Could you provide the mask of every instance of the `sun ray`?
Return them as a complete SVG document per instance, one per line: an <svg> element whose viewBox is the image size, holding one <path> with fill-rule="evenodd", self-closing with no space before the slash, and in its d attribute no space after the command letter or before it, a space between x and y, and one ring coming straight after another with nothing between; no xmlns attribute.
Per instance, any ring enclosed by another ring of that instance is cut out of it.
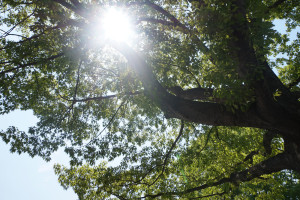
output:
<svg viewBox="0 0 300 200"><path fill-rule="evenodd" d="M101 22L102 29L104 32L105 38L117 41L127 41L131 39L134 33L131 20L130 18L123 10L115 8L108 8L102 17Z"/></svg>

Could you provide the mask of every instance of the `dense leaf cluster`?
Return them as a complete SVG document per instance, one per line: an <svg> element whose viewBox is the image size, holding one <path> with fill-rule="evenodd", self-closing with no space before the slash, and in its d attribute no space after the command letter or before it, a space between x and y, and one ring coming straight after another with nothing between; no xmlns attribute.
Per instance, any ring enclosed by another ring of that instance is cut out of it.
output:
<svg viewBox="0 0 300 200"><path fill-rule="evenodd" d="M292 169L299 172L298 164L293 167L281 164L285 158L292 162L295 155L300 154L299 133L299 79L300 75L299 32L293 41L289 41L289 33L299 27L299 3L294 0L263 1L183 0L170 1L166 0L109 1L101 0L1 0L0 41L0 113L5 114L17 109L26 110L31 109L40 121L26 132L20 131L15 126L0 132L3 141L11 145L11 151L41 157L48 161L52 153L63 147L71 159L71 168L55 165L55 171L63 188L72 187L81 199L149 199L153 198L172 199L217 199L222 197L230 199L299 199L299 178ZM129 46L106 40L100 32L95 32L96 20L101 17L107 5L120 7L130 13L136 26L136 41ZM282 35L273 28L273 19L284 19L287 25L287 33ZM273 169L267 167L281 159ZM278 71L278 79L269 66Z"/></svg>

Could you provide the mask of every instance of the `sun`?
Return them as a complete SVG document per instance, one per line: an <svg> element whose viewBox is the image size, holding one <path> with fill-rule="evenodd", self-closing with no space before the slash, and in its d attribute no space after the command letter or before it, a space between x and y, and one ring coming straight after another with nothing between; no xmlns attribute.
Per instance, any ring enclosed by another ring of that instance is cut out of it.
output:
<svg viewBox="0 0 300 200"><path fill-rule="evenodd" d="M128 15L127 13L122 10L117 8L107 8L103 14L101 18L101 24L102 28L101 28L104 32L104 37L107 39L118 41L128 41L132 38L134 34L132 21Z"/></svg>

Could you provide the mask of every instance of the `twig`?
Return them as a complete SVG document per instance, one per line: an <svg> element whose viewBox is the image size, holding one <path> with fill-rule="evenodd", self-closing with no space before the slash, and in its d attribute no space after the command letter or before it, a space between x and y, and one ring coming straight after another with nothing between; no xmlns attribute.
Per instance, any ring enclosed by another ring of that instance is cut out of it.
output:
<svg viewBox="0 0 300 200"><path fill-rule="evenodd" d="M5 33L4 32L2 36L0 36L0 38L6 37L8 35L19 25L24 22L28 19L35 13L36 9L36 7L33 12L25 18L19 22L7 31Z"/></svg>
<svg viewBox="0 0 300 200"><path fill-rule="evenodd" d="M94 101L98 101L102 100L107 99L115 98L121 95L136 95L144 93L141 91L137 91L135 92L127 92L123 94L116 94L104 96L92 97L90 97L82 99L69 99L65 97L64 97L59 94L60 98L61 98L67 101L71 101L76 103L79 102Z"/></svg>
<svg viewBox="0 0 300 200"><path fill-rule="evenodd" d="M206 141L204 145L199 152L200 153L205 149L207 145L210 138L210 137L212 130L214 127L211 127L208 133Z"/></svg>
<svg viewBox="0 0 300 200"><path fill-rule="evenodd" d="M0 75L10 72L20 69L24 68L28 66L39 64L39 63L55 59L62 56L63 55L65 54L63 53L59 53L59 54L51 56L51 57L44 59L39 60L41 61L37 61L30 63L28 63L20 65L17 67L6 70L0 72Z"/></svg>
<svg viewBox="0 0 300 200"><path fill-rule="evenodd" d="M71 110L71 115L75 114L74 113L74 104L77 102L75 102L77 94L77 92L80 80L80 69L83 61L81 60L78 67L77 74L77 78L75 87L74 92L73 99L72 103L67 112L68 116ZM70 121L70 115L68 118L68 121Z"/></svg>
<svg viewBox="0 0 300 200"><path fill-rule="evenodd" d="M280 171L284 169L287 169L287 166L291 165L292 167L291 163L285 164L281 164L288 160L285 159L287 155L284 153L280 153L275 156L268 159L259 163L254 166L242 171L231 173L229 177L227 178L223 178L213 183L208 183L201 185L197 187L187 189L183 191L161 192L162 193L152 194L148 194L140 198L141 199L152 198L157 198L163 196L180 196L197 191L199 191L208 188L221 185L225 183L229 183L246 182L251 180L255 178L259 178L264 174L269 174Z"/></svg>
<svg viewBox="0 0 300 200"><path fill-rule="evenodd" d="M200 199L210 197L217 196L221 196L227 193L225 192L221 192L223 193L219 193L208 195L203 196L192 198L188 198L192 200L193 199Z"/></svg>
<svg viewBox="0 0 300 200"><path fill-rule="evenodd" d="M294 86L297 86L295 85L299 84L300 80L300 77L297 78L297 79L289 84L288 85L287 87L290 89Z"/></svg>
<svg viewBox="0 0 300 200"><path fill-rule="evenodd" d="M171 147L165 157L165 159L163 163L163 168L161 172L156 178L150 185L151 186L157 181L164 172L166 167L166 165L170 156L171 153L175 147L177 143L181 137L183 133L184 126L184 122L185 121L181 120L181 125L179 133L177 137L173 143Z"/></svg>
<svg viewBox="0 0 300 200"><path fill-rule="evenodd" d="M123 101L116 111L107 124L97 135L86 144L83 146L87 146L102 134L106 129L113 121L115 117L120 109L125 103L127 101Z"/></svg>

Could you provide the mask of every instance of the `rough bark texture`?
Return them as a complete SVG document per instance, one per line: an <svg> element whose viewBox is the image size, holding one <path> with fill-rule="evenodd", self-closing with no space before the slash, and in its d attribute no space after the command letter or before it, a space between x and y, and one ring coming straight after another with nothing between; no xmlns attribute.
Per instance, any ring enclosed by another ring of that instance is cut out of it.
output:
<svg viewBox="0 0 300 200"><path fill-rule="evenodd" d="M273 100L273 96L269 94L269 96L264 95L257 98L257 102L253 105L245 112L240 111L232 112L228 111L224 105L217 103L202 102L187 100L177 96L168 93L166 89L162 87L156 79L144 60L139 57L132 49L125 44L119 44L113 44L113 46L123 54L133 68L141 78L142 81L145 88L145 92L161 109L168 118L176 118L188 121L210 125L219 126L229 126L252 127L260 128L268 130L275 130L288 141L293 141L293 143L286 143L289 149L290 150L280 156L276 157L276 162L281 163L280 165L268 165L271 169L265 167L253 168L253 170L261 170L268 174L270 170L273 172L285 169L292 169L300 172L299 164L300 162L300 145L299 132L300 118L294 112L292 113L280 106L279 102ZM257 86L257 95L269 93L265 88ZM269 78L266 80L262 80L254 83L254 85L261 84L270 85L266 82ZM294 102L290 106L294 106L299 102ZM278 86L284 87L282 84ZM271 141L266 140L267 143Z"/></svg>
<svg viewBox="0 0 300 200"><path fill-rule="evenodd" d="M253 48L251 45L251 40L249 35L246 17L245 5L243 1L236 1L233 8L234 12L232 20L235 22L232 27L234 36L233 45L235 47L239 65L239 74L241 78L248 79L251 81L249 86L254 88L256 96L257 115L261 116L266 121L270 123L269 127L265 129L271 130L274 129L279 131L283 135L300 142L300 109L299 103L296 97L291 94L291 93L282 83L270 68L266 62L257 57ZM254 71L259 68L261 70L262 78L254 77L258 74ZM277 98L273 98L276 91L281 91L281 95ZM242 16L244 20L239 20Z"/></svg>

